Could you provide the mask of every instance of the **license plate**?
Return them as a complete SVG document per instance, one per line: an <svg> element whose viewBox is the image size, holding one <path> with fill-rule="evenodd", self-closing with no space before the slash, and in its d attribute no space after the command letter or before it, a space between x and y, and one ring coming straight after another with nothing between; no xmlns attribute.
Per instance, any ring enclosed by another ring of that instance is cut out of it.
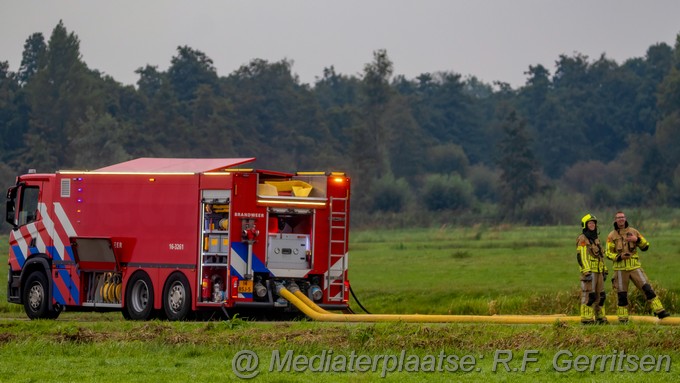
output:
<svg viewBox="0 0 680 383"><path fill-rule="evenodd" d="M238 292L241 293L252 293L253 291L253 281L251 280L240 280L238 286Z"/></svg>

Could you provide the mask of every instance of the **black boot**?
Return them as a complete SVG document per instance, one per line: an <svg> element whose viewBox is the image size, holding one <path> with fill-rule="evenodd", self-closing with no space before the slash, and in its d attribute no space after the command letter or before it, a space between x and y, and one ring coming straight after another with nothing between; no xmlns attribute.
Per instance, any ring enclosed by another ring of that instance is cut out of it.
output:
<svg viewBox="0 0 680 383"><path fill-rule="evenodd" d="M657 317L660 319L662 319L670 316L670 314L665 310L661 310L660 312L656 313Z"/></svg>

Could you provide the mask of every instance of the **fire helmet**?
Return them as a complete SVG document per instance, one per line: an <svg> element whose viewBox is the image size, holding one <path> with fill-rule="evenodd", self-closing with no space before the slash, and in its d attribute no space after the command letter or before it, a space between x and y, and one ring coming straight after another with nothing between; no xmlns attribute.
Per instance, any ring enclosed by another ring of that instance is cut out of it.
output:
<svg viewBox="0 0 680 383"><path fill-rule="evenodd" d="M586 214L586 215L582 217L581 222L582 229L586 229L587 224L589 221L593 221L596 223L597 223L597 219L594 215L588 214Z"/></svg>

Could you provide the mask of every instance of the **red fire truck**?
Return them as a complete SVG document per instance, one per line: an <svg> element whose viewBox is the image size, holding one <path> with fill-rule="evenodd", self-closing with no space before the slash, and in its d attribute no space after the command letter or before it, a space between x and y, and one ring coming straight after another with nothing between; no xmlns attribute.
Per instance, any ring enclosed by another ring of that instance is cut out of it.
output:
<svg viewBox="0 0 680 383"><path fill-rule="evenodd" d="M37 174L33 171L19 177L7 194L6 220L13 226L9 239L8 302L23 304L29 318L56 318L62 310L121 310L126 319L143 320L158 316L181 321L192 313L207 310L265 310L284 313L295 310L276 294L276 286L295 284L323 308L335 310L348 309L349 282L347 278L350 180L344 173L305 172L291 173L243 168L255 158L212 159L140 158L92 171L59 171L54 174Z"/></svg>

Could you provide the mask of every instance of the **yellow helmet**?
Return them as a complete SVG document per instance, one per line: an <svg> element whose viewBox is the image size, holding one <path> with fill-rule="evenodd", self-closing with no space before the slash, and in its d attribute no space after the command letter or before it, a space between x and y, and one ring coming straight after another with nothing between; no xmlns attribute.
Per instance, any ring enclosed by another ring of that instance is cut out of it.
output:
<svg viewBox="0 0 680 383"><path fill-rule="evenodd" d="M588 214L587 214L581 219L581 223L582 229L585 229L588 221L593 221L596 223L597 223L597 219L594 215Z"/></svg>

